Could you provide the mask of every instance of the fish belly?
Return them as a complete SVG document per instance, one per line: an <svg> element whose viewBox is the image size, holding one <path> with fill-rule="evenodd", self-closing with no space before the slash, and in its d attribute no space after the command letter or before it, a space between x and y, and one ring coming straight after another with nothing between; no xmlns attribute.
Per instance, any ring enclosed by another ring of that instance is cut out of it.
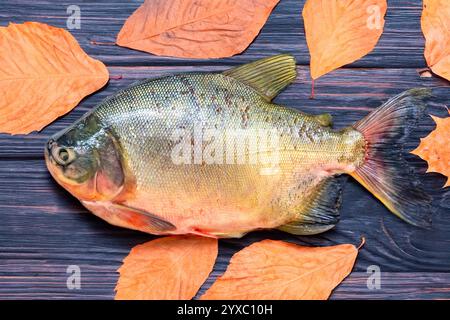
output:
<svg viewBox="0 0 450 320"><path fill-rule="evenodd" d="M173 233L181 234L188 233L194 233L217 236L241 235L249 231L257 229L274 228L298 219L301 215L303 204L309 203L317 187L326 177L306 172L298 172L294 175L295 181L284 174L258 177L256 173L252 176L248 174L239 174L239 177L248 178L244 182L233 178L233 169L227 172L217 171L214 179L208 174L203 175L198 172L193 173L197 178L197 184L192 184L191 180L185 180L187 188L181 188L168 184L161 188L151 190L143 188L137 191L135 198L126 201L130 207L143 208L149 212L156 213L177 227ZM211 178L203 178L207 176Z"/></svg>

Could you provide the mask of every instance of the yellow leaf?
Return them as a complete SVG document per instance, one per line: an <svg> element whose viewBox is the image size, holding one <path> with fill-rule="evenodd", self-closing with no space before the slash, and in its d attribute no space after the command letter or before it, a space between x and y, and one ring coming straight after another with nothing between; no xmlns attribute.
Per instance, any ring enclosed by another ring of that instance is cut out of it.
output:
<svg viewBox="0 0 450 320"><path fill-rule="evenodd" d="M448 179L444 187L450 186L450 148L449 144L450 140L450 117L442 118L431 116L436 124L436 128L426 137L421 139L419 146L410 153L417 155L428 163L428 168L427 172L435 172L440 173L448 177Z"/></svg>
<svg viewBox="0 0 450 320"><path fill-rule="evenodd" d="M218 253L218 243L217 239L192 236L170 236L151 241L133 248L128 256L124 259L123 264L118 270L120 274L116 289L116 300L151 300L158 299L185 300L193 298L212 270Z"/></svg>
<svg viewBox="0 0 450 320"><path fill-rule="evenodd" d="M247 48L257 35L265 23L272 10L280 0L166 0L162 1L146 0L127 20L118 35L117 40L118 45L159 55L190 58L215 58L228 57L240 53Z"/></svg>
<svg viewBox="0 0 450 320"><path fill-rule="evenodd" d="M384 16L386 12L387 6L386 0L307 0L303 10L303 14L307 44L310 52L311 60L310 64L311 68L311 78L316 79L323 75L344 65L354 62L369 53L375 46L383 31L384 23Z"/></svg>
<svg viewBox="0 0 450 320"><path fill-rule="evenodd" d="M88 56L81 48L73 36L63 29L53 27L45 24L33 22L27 22L23 24L11 24L7 27L0 27L0 132L15 134L26 134L36 130L40 130L57 118L73 109L81 99L104 86L109 78L108 71L103 63Z"/></svg>
<svg viewBox="0 0 450 320"><path fill-rule="evenodd" d="M424 0L421 21L422 30L426 40L425 50L424 55L428 65L434 73L450 81L450 0Z"/></svg>
<svg viewBox="0 0 450 320"><path fill-rule="evenodd" d="M223 276L219 277L216 281L201 298L205 300L226 299L263 300L261 299L313 299L318 300L327 299L333 290L352 270L358 251L355 246L348 244L326 247L306 247L281 241L265 240L253 244L235 254L232 258L229 266Z"/></svg>

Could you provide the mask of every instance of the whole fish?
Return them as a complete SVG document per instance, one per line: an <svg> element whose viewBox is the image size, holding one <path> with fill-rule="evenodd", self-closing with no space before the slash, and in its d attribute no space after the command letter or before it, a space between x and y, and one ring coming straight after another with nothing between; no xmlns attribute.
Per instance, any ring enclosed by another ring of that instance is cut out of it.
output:
<svg viewBox="0 0 450 320"><path fill-rule="evenodd" d="M339 131L333 130L330 115L309 115L271 102L276 95L296 78L295 59L289 55L276 55L220 73L183 74L142 81L108 98L70 127L52 137L45 147L46 164L53 177L88 209L111 224L154 234L195 234L212 237L239 237L254 229L275 228L299 235L316 234L330 229L338 223L343 181L336 176L343 174L351 175L380 200L390 211L413 225L426 226L430 223L430 197L422 191L416 178L412 176L402 155L402 144L425 108L424 99L430 92L424 89L412 89L393 98L352 126Z"/></svg>

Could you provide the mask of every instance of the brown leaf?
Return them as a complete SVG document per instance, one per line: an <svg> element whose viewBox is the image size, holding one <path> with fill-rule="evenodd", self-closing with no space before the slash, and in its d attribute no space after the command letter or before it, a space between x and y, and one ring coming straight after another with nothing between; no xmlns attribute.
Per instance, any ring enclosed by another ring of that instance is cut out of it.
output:
<svg viewBox="0 0 450 320"><path fill-rule="evenodd" d="M265 240L253 244L235 254L232 258L229 266L224 275L220 277L201 298L205 300L226 299L234 300L239 299L249 300L276 299L327 299L333 290L352 270L358 251L353 245L347 244L328 247L306 247L281 241Z"/></svg>
<svg viewBox="0 0 450 320"><path fill-rule="evenodd" d="M386 0L307 0L303 10L303 14L307 44L310 52L311 60L311 78L316 79L323 75L344 65L354 62L369 53L375 46L383 31L384 23L384 16L386 12L387 6Z"/></svg>
<svg viewBox="0 0 450 320"><path fill-rule="evenodd" d="M446 0L424 0L421 21L422 30L426 40L425 50L424 55L428 65L434 73L450 81L450 1Z"/></svg>
<svg viewBox="0 0 450 320"><path fill-rule="evenodd" d="M444 187L450 186L450 149L449 145L450 137L450 117L442 118L431 116L436 124L436 128L426 137L421 139L419 146L410 153L417 155L428 163L428 167L427 172L436 172L444 175L448 178Z"/></svg>
<svg viewBox="0 0 450 320"><path fill-rule="evenodd" d="M233 56L245 50L257 35L265 23L272 10L280 0L150 0L146 0L127 20L118 35L117 40L118 45L159 55L190 58L217 58Z"/></svg>
<svg viewBox="0 0 450 320"><path fill-rule="evenodd" d="M102 62L92 59L82 50L73 36L65 30L40 23L32 22L26 22L22 24L11 24L7 27L0 27L0 131L12 134L26 134L36 130L40 130L57 118L74 108L79 102L84 97L104 86L108 80L108 71Z"/></svg>
<svg viewBox="0 0 450 320"><path fill-rule="evenodd" d="M128 256L124 259L123 264L119 269L120 276L116 288L116 300L148 300L161 299L184 300L193 298L212 270L218 253L218 243L217 239L192 236L170 236L151 241L133 248Z"/></svg>

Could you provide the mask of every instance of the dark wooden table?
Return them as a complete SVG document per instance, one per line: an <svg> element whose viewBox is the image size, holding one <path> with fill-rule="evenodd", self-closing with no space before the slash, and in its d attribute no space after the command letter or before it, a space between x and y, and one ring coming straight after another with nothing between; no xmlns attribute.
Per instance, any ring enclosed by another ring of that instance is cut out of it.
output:
<svg viewBox="0 0 450 320"><path fill-rule="evenodd" d="M243 54L228 59L212 60L189 60L160 57L115 46L114 40L125 20L142 2L114 0L102 1L85 1L3 0L0 4L0 25L5 26L10 22L38 21L65 28L68 15L65 11L69 5L76 4L81 8L81 29L71 31L86 52L107 65L112 78L105 88L85 99L71 112L40 132L24 136L11 136L0 133L0 299L112 299L117 278L116 270L133 246L153 238L149 235L111 226L89 213L73 198L53 181L46 169L43 158L43 145L49 136L70 124L106 97L140 79L175 73L193 71L219 71L259 58L282 52L290 52L297 57L299 75L295 83L281 94L275 101L313 114L328 112L332 114L337 128L352 124L391 96L412 87L433 87L435 96L430 104L429 113L445 117L444 103L450 103L450 85L448 81L435 77L420 77L418 70L426 67L423 55L424 41L420 28L421 0L390 0L384 33L375 50L363 59L320 78L316 83L316 100L308 99L311 86L308 70L309 57L301 15L304 0L282 0L273 12L258 38ZM333 292L332 299L385 299L450 298L450 189L441 189L446 179L437 174L424 174L427 164L414 156L408 155L409 162L422 177L423 182L434 197L433 230L421 230L404 223L392 215L369 193L354 181L349 181L345 190L341 221L335 229L319 236L309 237L296 237L277 231L254 232L242 239L220 240L220 254L213 273L202 290L210 286L213 280L224 271L231 254L252 242L267 238L288 240L302 244L322 246L344 243L358 244L363 235L367 243L360 252L353 273ZM426 136L435 126L428 116L419 125L408 143L409 151L417 145L420 137ZM69 290L66 285L67 267L75 264L81 268L81 290ZM368 266L377 265L381 271L381 288L372 290L367 287Z"/></svg>

